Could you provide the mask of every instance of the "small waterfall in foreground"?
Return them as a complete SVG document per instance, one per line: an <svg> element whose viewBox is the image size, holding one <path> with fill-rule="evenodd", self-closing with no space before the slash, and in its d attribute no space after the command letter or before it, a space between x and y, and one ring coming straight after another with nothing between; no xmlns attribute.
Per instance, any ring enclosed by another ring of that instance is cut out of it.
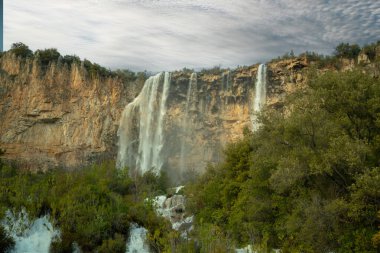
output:
<svg viewBox="0 0 380 253"><path fill-rule="evenodd" d="M23 210L16 215L9 211L6 212L6 216L2 222L6 232L14 239L15 243L15 248L7 253L48 253L52 241L59 239L60 235L60 231L55 229L49 220L49 216L44 216L37 219L32 222L29 219L27 212Z"/></svg>
<svg viewBox="0 0 380 253"><path fill-rule="evenodd" d="M259 128L259 124L257 119L257 115L261 110L265 104L266 100L266 89L267 69L265 64L260 64L258 69L255 87L255 95L252 114L251 119L253 127L254 132L255 131Z"/></svg>
<svg viewBox="0 0 380 253"><path fill-rule="evenodd" d="M164 160L161 154L164 140L163 126L166 113L166 102L169 92L171 77L169 72L161 73L149 78L145 83L143 88L139 95L132 102L127 105L122 114L118 132L119 142L119 148L117 160L117 164L119 168L123 168L127 166L131 169L139 172L142 174L151 170L157 174L159 173L162 167Z"/></svg>
<svg viewBox="0 0 380 253"><path fill-rule="evenodd" d="M191 139L190 132L191 128L190 130L189 112L191 104L191 99L195 92L196 92L197 86L197 75L196 73L192 73L190 77L189 83L186 100L185 114L183 119L182 122L182 128L183 134L181 140L180 161L180 166L181 174L187 170L187 165L185 159L185 157L189 151L186 142L190 137Z"/></svg>
<svg viewBox="0 0 380 253"><path fill-rule="evenodd" d="M136 224L132 224L131 228L130 229L130 237L127 243L127 248L126 253L150 253L149 247L148 246L146 242L146 237L147 231L144 227L140 227Z"/></svg>

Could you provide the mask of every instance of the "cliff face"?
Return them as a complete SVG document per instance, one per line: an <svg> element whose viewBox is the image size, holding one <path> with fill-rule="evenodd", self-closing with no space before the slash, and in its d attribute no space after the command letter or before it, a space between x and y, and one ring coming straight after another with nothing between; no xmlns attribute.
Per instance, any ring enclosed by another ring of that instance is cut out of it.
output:
<svg viewBox="0 0 380 253"><path fill-rule="evenodd" d="M170 74L170 81L168 81L168 73L156 75L146 82L151 89L145 87L136 101L125 109L121 126L120 137L121 150L119 154L119 163L122 167L127 166L133 171L146 171L152 168L160 168L168 173L172 180L176 182L189 179L195 171L202 174L208 163L218 162L223 159L223 149L227 143L235 141L243 136L244 129L252 129L254 116L255 86L257 81L258 64L229 71L216 69L193 73L189 71L179 71ZM304 70L308 65L304 59L294 59L267 64L266 78L267 88L267 104L281 109L283 100L286 94L295 90L305 82ZM159 120L161 114L165 114L164 120ZM150 119L147 120L147 115L152 115Z"/></svg>
<svg viewBox="0 0 380 253"><path fill-rule="evenodd" d="M45 169L53 167L76 168L103 158L113 158L116 151L116 135L120 114L125 105L135 97L143 85L143 80L130 83L125 83L117 78L91 78L83 66L54 63L44 67L36 60L28 60L17 58L12 54L6 53L0 58L0 147L6 150L5 158L16 162L31 169Z"/></svg>
<svg viewBox="0 0 380 253"><path fill-rule="evenodd" d="M0 148L6 150L5 158L20 163L30 169L45 169L53 167L77 168L102 159L116 159L118 147L117 131L123 110L140 92L144 84L143 78L127 82L119 78L91 77L82 65L73 64L69 66L58 62L43 66L36 60L22 60L7 52L0 59ZM171 73L167 98L165 102L166 110L162 125L162 132L157 138L162 138L158 146L162 166L175 180L184 179L194 171L202 172L209 162L217 162L223 159L222 149L228 143L242 137L245 128L252 129L252 118L256 79L259 65L254 65L247 67L241 67L231 71L215 69L195 73L185 70ZM267 64L266 81L267 105L281 109L286 95L306 84L306 71L313 63L308 62L303 58L292 59L275 61ZM142 125L140 118L134 116L124 120L131 122L132 130L131 145L139 146L139 131ZM359 60L367 65L362 70L379 75L379 63L368 63L364 55ZM343 63L342 69L351 69L353 62ZM156 90L158 95L163 94L163 87ZM153 107L160 106L157 102ZM150 142L146 147L151 148Z"/></svg>

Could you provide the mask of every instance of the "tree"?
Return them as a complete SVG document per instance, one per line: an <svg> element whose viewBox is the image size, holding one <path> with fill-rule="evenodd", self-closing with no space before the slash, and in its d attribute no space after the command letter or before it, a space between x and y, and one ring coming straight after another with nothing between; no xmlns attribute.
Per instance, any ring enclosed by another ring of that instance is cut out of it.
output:
<svg viewBox="0 0 380 253"><path fill-rule="evenodd" d="M36 56L38 56L40 61L42 65L48 65L50 62L57 61L60 56L60 53L55 48L51 48L49 49L41 50L37 50L35 53Z"/></svg>
<svg viewBox="0 0 380 253"><path fill-rule="evenodd" d="M348 43L340 43L336 48L334 54L336 56L342 58L346 58L353 59L357 58L361 50L359 46L357 44L353 44L351 45Z"/></svg>
<svg viewBox="0 0 380 253"><path fill-rule="evenodd" d="M22 57L24 58L33 56L33 52L29 49L29 47L21 42L16 43L12 44L10 51L18 57Z"/></svg>

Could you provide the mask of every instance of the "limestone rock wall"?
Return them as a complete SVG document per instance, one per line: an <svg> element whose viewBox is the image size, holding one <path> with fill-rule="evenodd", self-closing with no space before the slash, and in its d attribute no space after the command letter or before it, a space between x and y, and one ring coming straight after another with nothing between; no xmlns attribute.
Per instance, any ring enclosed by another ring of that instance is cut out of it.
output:
<svg viewBox="0 0 380 253"><path fill-rule="evenodd" d="M108 158L113 159L116 148L116 133L121 112L125 105L137 95L143 84L143 80L127 83L117 78L90 77L83 66L54 63L44 67L36 60L18 58L7 52L0 58L0 148L6 150L5 159L13 160L27 168L42 170L53 167L77 168L98 160Z"/></svg>
<svg viewBox="0 0 380 253"><path fill-rule="evenodd" d="M83 66L74 64L70 66L54 63L44 67L35 60L22 60L7 52L0 59L0 148L6 149L5 158L22 164L31 169L45 169L53 167L77 168L102 159L115 159L117 154L117 131L121 114L126 105L136 97L142 88L144 80L137 79L133 81L126 82L116 77L112 78L90 77ZM223 160L223 146L242 137L245 128L252 129L251 118L258 64L230 70L213 69L197 73L196 84L188 99L189 82L192 72L185 70L172 73L164 129L165 137L165 148L163 154L167 159L165 167L168 172L182 178L196 170L201 173L209 162L217 162ZM303 57L293 59L274 61L267 64L267 105L279 109L283 108L283 102L286 95L306 84L306 72L310 65Z"/></svg>

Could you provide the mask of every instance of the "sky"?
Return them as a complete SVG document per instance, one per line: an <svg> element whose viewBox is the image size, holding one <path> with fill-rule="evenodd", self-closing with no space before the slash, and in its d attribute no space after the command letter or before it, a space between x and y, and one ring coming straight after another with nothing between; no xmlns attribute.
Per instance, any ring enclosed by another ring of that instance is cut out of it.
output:
<svg viewBox="0 0 380 253"><path fill-rule="evenodd" d="M56 48L63 54L77 55L112 69L127 68L136 71L146 70L151 71L176 70L184 67L197 69L218 66L227 68L264 62L293 50L296 54L308 50L330 55L339 42L357 43L362 45L380 40L380 0L374 0L154 0L10 0L4 2L4 49L8 50L13 42L22 42L28 45L32 50L48 48Z"/></svg>

